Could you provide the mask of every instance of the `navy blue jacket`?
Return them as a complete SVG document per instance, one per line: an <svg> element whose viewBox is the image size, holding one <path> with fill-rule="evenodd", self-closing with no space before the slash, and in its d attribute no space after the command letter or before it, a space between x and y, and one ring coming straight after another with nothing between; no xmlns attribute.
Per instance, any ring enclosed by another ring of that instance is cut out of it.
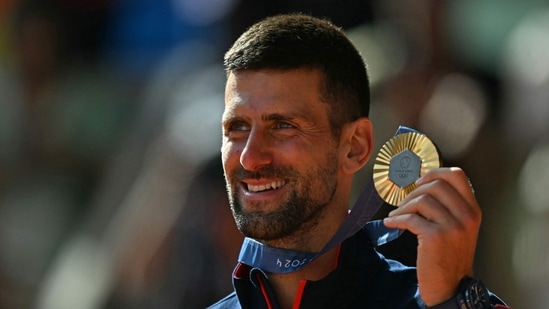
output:
<svg viewBox="0 0 549 309"><path fill-rule="evenodd" d="M361 231L343 242L340 248L338 267L327 276L319 281L303 281L293 307L306 308L406 308L426 308L419 295L415 268L406 266L396 261L387 259L376 251L370 244L364 231ZM233 284L235 291L209 308L212 309L252 308L257 309L277 309L279 306L270 286L266 275L258 269L253 269L247 265L239 263L233 274ZM443 309L458 309L457 302L453 300L432 308ZM494 295L494 303L502 304Z"/></svg>

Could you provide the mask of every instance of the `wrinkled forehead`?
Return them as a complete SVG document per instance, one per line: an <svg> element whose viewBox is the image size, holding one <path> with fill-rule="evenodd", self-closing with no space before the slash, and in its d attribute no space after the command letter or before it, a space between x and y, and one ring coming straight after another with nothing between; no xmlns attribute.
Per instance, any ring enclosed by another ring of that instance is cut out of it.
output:
<svg viewBox="0 0 549 309"><path fill-rule="evenodd" d="M279 96L284 94L299 93L305 91L312 95L321 98L320 94L324 87L325 80L323 71L318 69L302 68L290 69L285 70L275 69L247 70L243 70L233 71L228 73L225 88L225 99L233 95L237 92L243 95L248 95L261 93L263 95L275 95Z"/></svg>
<svg viewBox="0 0 549 309"><path fill-rule="evenodd" d="M245 112L251 115L260 116L279 113L289 115L294 114L298 115L307 114L327 113L327 104L322 101L320 93L322 75L319 71L300 69L296 70L250 70L234 72L228 74L225 90L225 108L224 117L232 116Z"/></svg>

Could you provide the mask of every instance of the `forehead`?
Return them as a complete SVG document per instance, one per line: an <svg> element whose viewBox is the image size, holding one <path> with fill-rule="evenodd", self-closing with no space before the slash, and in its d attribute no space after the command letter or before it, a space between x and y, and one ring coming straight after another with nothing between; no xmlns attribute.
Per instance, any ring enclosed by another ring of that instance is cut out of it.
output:
<svg viewBox="0 0 549 309"><path fill-rule="evenodd" d="M323 75L319 70L303 69L281 71L279 70L247 70L235 72L231 72L228 76L225 91L225 112L236 111L240 109L261 112L278 112L282 110L292 110L296 112L302 111L303 113L327 110L327 105L321 98L321 87L323 79Z"/></svg>

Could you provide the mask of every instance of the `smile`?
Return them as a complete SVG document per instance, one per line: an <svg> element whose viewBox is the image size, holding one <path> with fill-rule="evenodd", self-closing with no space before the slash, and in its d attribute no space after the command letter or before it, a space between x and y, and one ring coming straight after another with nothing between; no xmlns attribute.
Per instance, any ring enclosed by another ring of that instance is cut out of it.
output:
<svg viewBox="0 0 549 309"><path fill-rule="evenodd" d="M247 187L248 191L253 192L259 192L269 190L273 190L282 187L286 182L282 180L278 180L280 181L273 181L273 182L260 185L253 185L247 184Z"/></svg>

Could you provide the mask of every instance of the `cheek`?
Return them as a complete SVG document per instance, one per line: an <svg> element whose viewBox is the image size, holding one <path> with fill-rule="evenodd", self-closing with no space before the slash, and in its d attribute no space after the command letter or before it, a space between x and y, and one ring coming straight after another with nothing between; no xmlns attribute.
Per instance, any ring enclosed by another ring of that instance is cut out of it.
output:
<svg viewBox="0 0 549 309"><path fill-rule="evenodd" d="M227 165L228 166L236 164L233 162L239 162L239 158L240 156L241 150L232 143L223 143L221 149L221 157L224 168L226 169Z"/></svg>

